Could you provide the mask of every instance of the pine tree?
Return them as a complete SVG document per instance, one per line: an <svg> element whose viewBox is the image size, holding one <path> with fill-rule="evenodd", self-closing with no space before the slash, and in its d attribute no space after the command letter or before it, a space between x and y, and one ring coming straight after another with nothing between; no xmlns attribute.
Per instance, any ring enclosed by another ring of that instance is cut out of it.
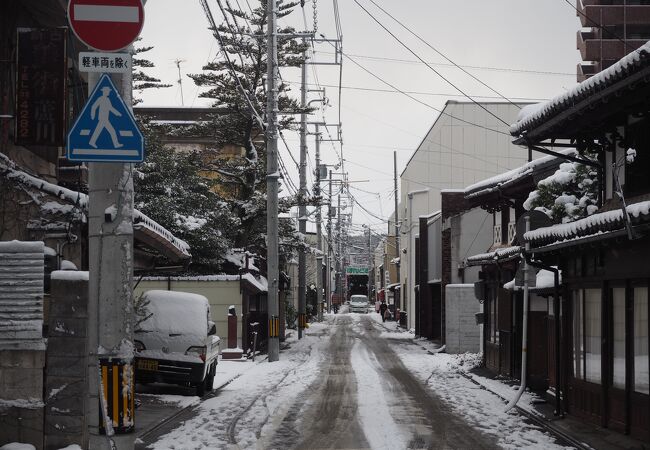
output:
<svg viewBox="0 0 650 450"><path fill-rule="evenodd" d="M215 113L211 121L197 126L202 134L211 136L215 145L203 155L204 170L217 174L214 183L223 195L238 223L233 245L260 254L265 254L266 212L266 146L262 122L264 118L266 101L266 1L260 0L256 8L250 10L228 9L228 17L216 30L220 36L221 58L202 67L203 73L189 75L199 87L207 89L199 96L212 99ZM277 30L285 36L278 37L278 64L285 67L298 67L303 61L302 56L303 46L294 38L285 35L296 31L292 27ZM289 86L280 82L279 89L280 130L295 127L294 117L301 111L299 103L289 96ZM289 15L298 2L285 3L279 0L278 5L281 17ZM280 205L285 210L296 201L286 199ZM295 231L283 229L281 233L290 240Z"/></svg>
<svg viewBox="0 0 650 450"><path fill-rule="evenodd" d="M600 188L597 171L592 167L578 162L567 162L561 164L558 170L552 175L538 183L537 190L531 192L528 198L524 203L524 208L528 210L539 210L545 213L556 223L564 223L574 221L595 213L598 209L598 196ZM596 161L595 156L581 155L585 158Z"/></svg>
<svg viewBox="0 0 650 450"><path fill-rule="evenodd" d="M155 67L155 64L149 60L138 56L151 50L155 47L149 46L147 47L137 47L133 49L132 64L132 74L133 90L140 94L146 89L158 89L171 87L173 85L164 83L159 79L146 74L142 69ZM133 95L133 105L139 104L143 100ZM136 42L142 40L139 37Z"/></svg>
<svg viewBox="0 0 650 450"><path fill-rule="evenodd" d="M164 146L160 140L161 130L151 123L139 123L147 142L147 159L137 169L134 179L135 195L135 207L166 228L176 236L188 243L191 249L193 272L212 273L219 271L223 259L232 242L231 230L235 229L236 223L231 216L228 205L214 192L209 181L201 175L202 161L198 152L184 153Z"/></svg>

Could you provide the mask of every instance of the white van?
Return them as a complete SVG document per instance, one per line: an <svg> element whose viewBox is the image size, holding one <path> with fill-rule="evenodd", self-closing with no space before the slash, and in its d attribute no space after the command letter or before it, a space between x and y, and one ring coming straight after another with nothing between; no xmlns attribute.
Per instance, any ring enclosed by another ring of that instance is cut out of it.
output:
<svg viewBox="0 0 650 450"><path fill-rule="evenodd" d="M369 313L369 301L367 295L352 295L350 299L350 311L354 313L355 312Z"/></svg>
<svg viewBox="0 0 650 450"><path fill-rule="evenodd" d="M137 383L161 382L192 386L196 388L197 395L202 396L212 388L219 354L220 339L216 334L216 324L211 320L209 302L204 296L190 293L159 290L151 290L145 292L141 298L140 317L141 322L136 326L134 342L136 350L135 357L135 374Z"/></svg>

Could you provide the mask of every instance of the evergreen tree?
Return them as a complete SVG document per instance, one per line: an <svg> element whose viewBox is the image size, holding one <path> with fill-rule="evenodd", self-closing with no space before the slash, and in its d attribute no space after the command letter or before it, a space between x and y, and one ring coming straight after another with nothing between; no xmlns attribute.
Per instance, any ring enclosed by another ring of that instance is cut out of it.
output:
<svg viewBox="0 0 650 450"><path fill-rule="evenodd" d="M559 168L554 174L539 182L536 190L531 192L528 198L524 203L524 208L528 210L539 210L545 213L556 223L564 223L574 221L595 213L598 209L598 194L600 189L597 172L594 168L581 163L573 162L561 163ZM596 161L595 156L581 155L585 158Z"/></svg>
<svg viewBox="0 0 650 450"><path fill-rule="evenodd" d="M219 59L204 66L202 73L189 75L199 87L207 89L199 96L212 99L215 113L211 120L198 126L200 134L211 136L215 145L203 155L204 170L217 174L214 182L218 190L224 197L237 221L233 245L260 254L266 254L266 145L262 123L264 119L266 100L266 1L259 0L256 8L249 10L229 9L227 18L216 30L220 38L221 55ZM277 30L284 35L278 38L278 62L280 66L297 67L303 62L302 56L303 46L296 39L285 35L296 32L292 27ZM280 130L295 127L294 118L301 110L298 102L289 96L288 84L280 83L279 90ZM286 3L278 0L279 18L290 14L297 2ZM281 208L286 211L294 203L296 198L282 201ZM285 239L294 239L295 230L282 229Z"/></svg>
<svg viewBox="0 0 650 450"><path fill-rule="evenodd" d="M134 179L135 195L135 207L166 228L176 236L188 243L191 249L193 269L198 272L211 273L218 271L227 251L231 247L232 237L229 232L236 226L227 205L214 191L209 181L200 174L202 166L201 156L197 152L183 153L164 146L160 139L161 129L146 122L139 124L147 141L147 159L138 166Z"/></svg>
<svg viewBox="0 0 650 450"><path fill-rule="evenodd" d="M154 48L152 45L147 47L136 47L133 49L132 62L132 76L133 90L140 94L146 89L158 89L171 87L173 85L164 83L159 79L146 74L142 69L155 67L155 64L151 61L143 57L139 57L142 53L146 53ZM143 100L133 95L133 105L139 104ZM136 42L141 40L141 38L137 38Z"/></svg>

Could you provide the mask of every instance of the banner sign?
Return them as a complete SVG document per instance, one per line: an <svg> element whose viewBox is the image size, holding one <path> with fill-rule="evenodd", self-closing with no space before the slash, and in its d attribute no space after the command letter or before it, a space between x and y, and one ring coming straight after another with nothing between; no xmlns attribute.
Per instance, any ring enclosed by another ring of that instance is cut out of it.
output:
<svg viewBox="0 0 650 450"><path fill-rule="evenodd" d="M38 29L18 28L17 33L15 132L15 144L23 146L28 145L61 146L65 145L65 136L67 132L66 119L67 68L66 45L67 30L64 28Z"/></svg>
<svg viewBox="0 0 650 450"><path fill-rule="evenodd" d="M349 275L368 275L369 273L369 268L367 267L347 267L346 270L346 274Z"/></svg>

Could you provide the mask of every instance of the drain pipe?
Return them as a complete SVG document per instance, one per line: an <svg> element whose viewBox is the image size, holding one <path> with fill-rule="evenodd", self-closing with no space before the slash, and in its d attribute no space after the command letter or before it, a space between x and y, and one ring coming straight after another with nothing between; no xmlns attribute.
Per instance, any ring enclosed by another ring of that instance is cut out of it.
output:
<svg viewBox="0 0 650 450"><path fill-rule="evenodd" d="M521 368L521 385L516 395L507 406L505 410L507 412L515 406L521 397L526 388L527 360L527 336L528 320L529 298L528 275L528 265L526 257L530 249L530 244L526 241L525 246L523 262L523 276L524 280L523 293L523 306L522 329L522 345ZM528 215L524 217L525 223L525 232L530 231L530 218Z"/></svg>

